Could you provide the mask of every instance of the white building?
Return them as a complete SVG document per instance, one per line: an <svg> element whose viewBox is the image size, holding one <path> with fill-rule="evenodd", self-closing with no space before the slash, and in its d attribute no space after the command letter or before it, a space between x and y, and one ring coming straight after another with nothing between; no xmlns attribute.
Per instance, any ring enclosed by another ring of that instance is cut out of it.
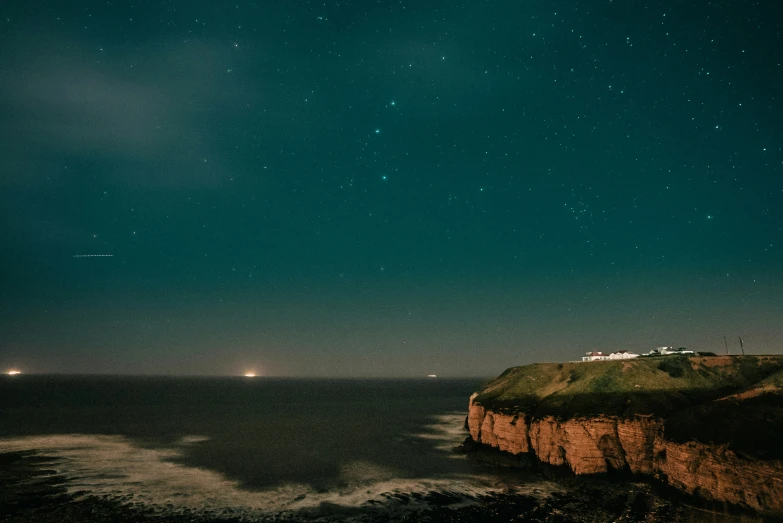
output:
<svg viewBox="0 0 783 523"><path fill-rule="evenodd" d="M586 356L582 357L582 362L598 361L621 360L636 358L640 356L639 354L632 353L626 350L622 350L608 354L600 351L595 351L587 352Z"/></svg>
<svg viewBox="0 0 783 523"><path fill-rule="evenodd" d="M640 356L639 354L632 353L626 350L622 350L613 353L609 355L609 360L620 360L631 359L636 358Z"/></svg>
<svg viewBox="0 0 783 523"><path fill-rule="evenodd" d="M609 359L610 355L599 351L590 351L592 352L587 352L585 357L582 357L582 361L586 362L591 361L603 361Z"/></svg>
<svg viewBox="0 0 783 523"><path fill-rule="evenodd" d="M693 355L695 351L688 350L683 348L675 349L672 347L659 347L652 350L647 354L650 356L678 355Z"/></svg>

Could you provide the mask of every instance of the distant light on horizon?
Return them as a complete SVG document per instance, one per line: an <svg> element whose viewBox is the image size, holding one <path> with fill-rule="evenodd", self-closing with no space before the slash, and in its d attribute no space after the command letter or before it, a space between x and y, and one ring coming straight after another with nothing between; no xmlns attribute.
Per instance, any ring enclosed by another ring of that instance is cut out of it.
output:
<svg viewBox="0 0 783 523"><path fill-rule="evenodd" d="M7 372L8 375L20 375L21 373L21 371L20 370L12 369Z"/></svg>
<svg viewBox="0 0 783 523"><path fill-rule="evenodd" d="M431 378L435 378L438 376L435 374L428 374L428 377Z"/></svg>
<svg viewBox="0 0 783 523"><path fill-rule="evenodd" d="M251 378L256 377L256 374L252 372L248 372L244 374L244 378L245 377Z"/></svg>

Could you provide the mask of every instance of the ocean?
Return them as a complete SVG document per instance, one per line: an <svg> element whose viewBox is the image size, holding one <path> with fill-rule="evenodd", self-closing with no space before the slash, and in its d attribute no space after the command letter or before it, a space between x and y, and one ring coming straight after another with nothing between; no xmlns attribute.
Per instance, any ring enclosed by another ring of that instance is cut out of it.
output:
<svg viewBox="0 0 783 523"><path fill-rule="evenodd" d="M610 516L680 521L731 521L735 517L688 506L651 484L623 479L574 478L561 472L514 469L487 463L453 451L468 436L464 427L469 395L482 386L482 379L337 379L331 380L227 377L213 378L20 375L0 380L0 521L139 521L149 517L161 521L456 521L509 520L522 517L532 521L601 521ZM595 502L596 491L612 502Z"/></svg>

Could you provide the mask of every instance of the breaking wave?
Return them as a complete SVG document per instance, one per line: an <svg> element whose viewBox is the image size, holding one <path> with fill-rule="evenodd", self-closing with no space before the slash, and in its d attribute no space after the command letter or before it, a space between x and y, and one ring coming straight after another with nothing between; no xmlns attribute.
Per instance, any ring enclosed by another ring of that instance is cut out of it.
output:
<svg viewBox="0 0 783 523"><path fill-rule="evenodd" d="M463 457L452 453L453 449L464 441L466 436L464 427L465 413L448 413L444 414L431 416L433 422L424 426L424 431L416 433L413 436L420 439L428 440L434 443L434 447L440 451L449 452L449 457L459 459Z"/></svg>
<svg viewBox="0 0 783 523"><path fill-rule="evenodd" d="M208 516L239 516L246 518L271 514L317 510L325 506L351 508L370 506L374 503L392 503L401 496L415 496L405 500L406 508L415 508L417 498L432 492L444 493L467 502L481 496L509 491L509 486L498 482L491 474L463 475L440 478L399 478L395 470L365 461L349 461L340 467L340 487L326 491L317 491L305 484L289 483L262 490L251 490L240 487L240 483L214 471L180 463L188 447L209 439L198 435L185 436L169 447L153 448L139 446L124 436L106 435L63 434L5 439L0 439L0 452L31 451L55 459L45 465L65 479L68 492L78 497L87 495L96 496L130 505L140 504L161 512L202 514ZM439 417L419 437L437 440L442 449L459 439L452 416ZM535 482L535 484L515 486L512 492L544 497L561 488L550 483Z"/></svg>

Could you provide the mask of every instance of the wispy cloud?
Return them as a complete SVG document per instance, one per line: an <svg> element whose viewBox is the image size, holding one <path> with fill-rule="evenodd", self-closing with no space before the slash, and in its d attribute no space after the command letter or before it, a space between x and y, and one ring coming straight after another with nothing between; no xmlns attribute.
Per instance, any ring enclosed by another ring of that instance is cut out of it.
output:
<svg viewBox="0 0 783 523"><path fill-rule="evenodd" d="M75 157L116 162L106 170L130 177L137 175L159 184L196 184L214 182L219 173L219 156L209 140L209 111L229 110L234 103L233 86L223 66L226 59L220 45L207 42L180 43L161 47L107 52L63 39L20 40L0 51L0 109L0 135L3 143L1 184L35 185L37 180L53 174L53 167ZM151 170L155 170L155 176L144 175Z"/></svg>

